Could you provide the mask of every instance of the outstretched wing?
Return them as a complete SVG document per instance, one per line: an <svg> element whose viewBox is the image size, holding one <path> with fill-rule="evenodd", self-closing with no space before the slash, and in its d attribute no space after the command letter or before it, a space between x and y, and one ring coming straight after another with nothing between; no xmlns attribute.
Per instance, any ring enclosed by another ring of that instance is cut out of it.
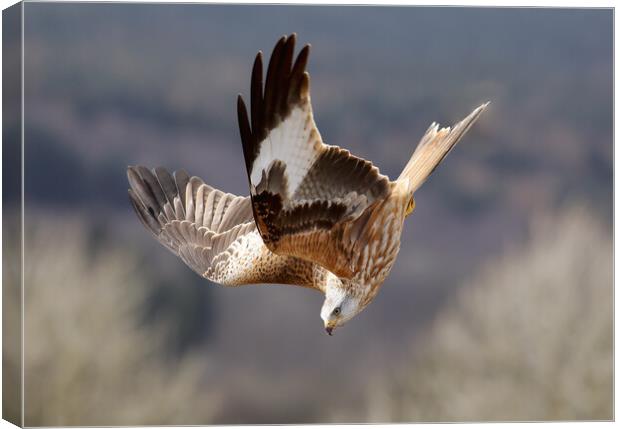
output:
<svg viewBox="0 0 620 429"><path fill-rule="evenodd" d="M173 176L161 167L151 170L141 166L128 168L128 178L130 185L129 196L136 213L143 224L161 243L178 256L195 272L212 281L225 285L238 285L256 283L280 283L314 287L313 276L315 272L313 264L291 257L276 255L267 249L256 229L249 197L240 197L214 189L195 176L190 178L184 171L176 171Z"/></svg>
<svg viewBox="0 0 620 429"><path fill-rule="evenodd" d="M241 95L238 100L238 117L245 161L249 178L253 213L259 231L267 247L276 253L294 256L318 263L341 277L351 277L357 267L351 266L352 254L366 243L359 243L361 225L352 229L357 232L351 235L347 232L363 213L387 197L390 190L390 181L370 162L352 155L346 150L323 143L313 118L309 89L309 75L305 70L309 52L308 44L303 48L293 64L295 34L280 39L274 48L268 67L264 89L262 75L262 53L258 53L253 68L251 82L251 123Z"/></svg>

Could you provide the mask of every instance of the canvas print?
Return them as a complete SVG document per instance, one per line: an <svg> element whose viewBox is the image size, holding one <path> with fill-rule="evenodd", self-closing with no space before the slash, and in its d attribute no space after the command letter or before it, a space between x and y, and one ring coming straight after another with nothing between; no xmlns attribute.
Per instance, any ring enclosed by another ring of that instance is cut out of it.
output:
<svg viewBox="0 0 620 429"><path fill-rule="evenodd" d="M3 11L3 284L3 418L27 426L175 425L613 420L613 255L612 240L613 160L613 13L612 9L155 4L25 2Z"/></svg>

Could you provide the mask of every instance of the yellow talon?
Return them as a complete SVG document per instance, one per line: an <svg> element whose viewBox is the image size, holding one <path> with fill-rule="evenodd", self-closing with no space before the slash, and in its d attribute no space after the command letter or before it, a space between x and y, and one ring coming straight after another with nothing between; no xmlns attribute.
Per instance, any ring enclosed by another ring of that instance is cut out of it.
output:
<svg viewBox="0 0 620 429"><path fill-rule="evenodd" d="M407 217L414 211L415 207L415 201L413 197L414 196L412 196L407 206L406 210L405 217Z"/></svg>

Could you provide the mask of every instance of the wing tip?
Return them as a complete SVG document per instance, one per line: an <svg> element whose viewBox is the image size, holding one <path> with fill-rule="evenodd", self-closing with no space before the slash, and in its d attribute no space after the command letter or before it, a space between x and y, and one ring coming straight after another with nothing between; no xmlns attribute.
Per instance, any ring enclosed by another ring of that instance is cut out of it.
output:
<svg viewBox="0 0 620 429"><path fill-rule="evenodd" d="M283 119L287 117L293 106L308 99L309 89L309 75L306 68L310 47L309 43L294 57L295 46L297 39L297 33L293 32L288 35L282 35L277 41L273 49L266 68L266 75L263 83L263 68L262 51L258 51L255 58L251 74L251 84L249 110L241 93L237 96L237 116L244 154L247 173L250 174L253 162L258 154L260 143L266 138L270 131L279 125Z"/></svg>
<svg viewBox="0 0 620 429"><path fill-rule="evenodd" d="M238 114L241 108L246 109L245 103L243 98L243 94L242 93L238 93L237 98L237 104ZM247 113L247 110L246 111Z"/></svg>

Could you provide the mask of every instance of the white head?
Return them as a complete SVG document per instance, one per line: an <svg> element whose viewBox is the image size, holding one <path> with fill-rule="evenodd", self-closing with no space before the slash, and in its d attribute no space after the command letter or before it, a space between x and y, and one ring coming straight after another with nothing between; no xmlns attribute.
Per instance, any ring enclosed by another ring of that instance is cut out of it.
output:
<svg viewBox="0 0 620 429"><path fill-rule="evenodd" d="M327 282L325 298L321 311L321 317L324 323L325 328L328 334L332 336L332 331L337 327L341 326L356 315L364 308L361 304L361 296L351 294L346 290L350 290L342 281L335 276Z"/></svg>

